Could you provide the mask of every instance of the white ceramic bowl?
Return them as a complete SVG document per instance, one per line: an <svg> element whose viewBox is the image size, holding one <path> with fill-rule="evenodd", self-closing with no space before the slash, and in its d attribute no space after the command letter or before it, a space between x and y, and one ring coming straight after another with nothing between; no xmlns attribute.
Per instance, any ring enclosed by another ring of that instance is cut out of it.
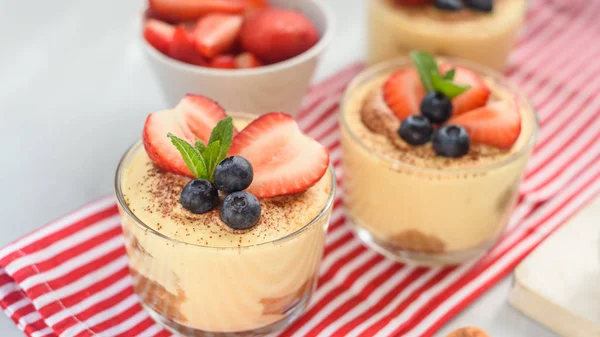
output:
<svg viewBox="0 0 600 337"><path fill-rule="evenodd" d="M155 49L139 34L145 50L169 105L174 107L186 93L202 94L216 101L228 111L241 111L257 114L263 114L269 112L283 112L296 116L320 57L334 36L334 17L330 8L320 0L269 0L272 7L294 9L306 15L315 25L320 33L320 39L318 43L303 54L279 63L252 69L229 70L201 67L180 62L165 55Z"/></svg>

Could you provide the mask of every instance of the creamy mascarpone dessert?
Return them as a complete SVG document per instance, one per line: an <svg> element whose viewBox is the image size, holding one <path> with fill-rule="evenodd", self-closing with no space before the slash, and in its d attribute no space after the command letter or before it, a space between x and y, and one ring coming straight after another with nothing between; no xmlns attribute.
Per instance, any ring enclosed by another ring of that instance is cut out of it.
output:
<svg viewBox="0 0 600 337"><path fill-rule="evenodd" d="M505 226L517 196L519 183L532 146L537 126L534 111L527 101L498 75L476 68L490 93L485 106L494 106L507 101L518 102L515 108L520 116L518 137L508 149L474 141L482 135L469 128L473 132L469 151L459 157L445 157L437 154L431 141L418 146L409 145L397 132L402 122L391 110L384 98L384 86L392 74L403 68L411 67L409 60L401 60L369 69L358 77L348 88L342 106L342 137L345 193L344 200L348 214L361 238L378 251L395 258L414 263L432 265L457 263L476 256L495 242ZM446 122L452 124L455 119L471 116L471 112L464 112Z"/></svg>
<svg viewBox="0 0 600 337"><path fill-rule="evenodd" d="M371 64L407 55L410 50L417 49L434 54L468 59L498 70L504 69L508 61L508 56L521 26L527 6L526 0L494 0L492 11L480 11L468 8L453 11L437 8L432 1L376 0L367 0L368 12L368 35L367 60ZM411 5L411 3L420 2L420 5Z"/></svg>
<svg viewBox="0 0 600 337"><path fill-rule="evenodd" d="M261 158L247 149L253 146L239 141L250 133L256 136L256 124L266 131L255 140L273 160L271 148L260 142L272 141L291 135L294 129L278 128L278 119L270 114L250 126L247 133L243 128L251 121L242 119L233 120L239 133L234 138L230 153L243 154L254 167L254 180L246 191L257 196L260 204L260 219L249 229L232 228L224 214L227 197L238 192L224 193L215 169L214 184L221 187L218 206L197 215L181 200L193 177L172 172L176 162L172 159L170 167L154 158L154 149L160 148L160 144L149 141L145 130L144 145L138 143L125 156L118 171L117 186L128 255L136 293L155 319L183 335L195 335L205 333L269 333L285 326L305 309L316 283L318 267L321 258L333 200L334 186L333 173L325 167L311 186L298 184L294 193L281 192L281 179L274 183L263 175L263 166L272 164L259 163ZM193 144L192 140L203 138L190 121L208 120L195 110L192 118L175 110L183 110L186 104L182 103L169 114L183 118L195 135L188 134L171 125L172 132L179 130L179 135ZM149 117L145 129L152 129L152 123L166 123L161 119L154 121ZM273 124L273 131L267 130L265 120ZM268 184L269 189L258 189L259 183ZM313 143L301 143L301 147L310 149ZM272 168L271 175L277 178L278 172ZM279 195L264 197L266 192ZM284 161L276 164L286 169ZM298 132L294 137L307 137ZM308 142L308 138L303 138L297 142ZM284 144L279 150L287 151Z"/></svg>

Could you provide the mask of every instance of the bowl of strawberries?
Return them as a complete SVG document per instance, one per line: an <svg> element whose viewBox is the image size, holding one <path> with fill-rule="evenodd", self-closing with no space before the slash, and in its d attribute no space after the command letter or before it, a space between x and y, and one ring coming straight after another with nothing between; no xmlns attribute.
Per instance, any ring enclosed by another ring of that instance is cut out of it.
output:
<svg viewBox="0 0 600 337"><path fill-rule="evenodd" d="M144 15L142 41L146 53L163 91L168 104L174 105L187 93L199 94L215 98L227 111L244 111L256 114L278 111L284 111L293 115L298 111L321 55L333 37L333 15L330 9L319 0L148 0L148 8Z"/></svg>

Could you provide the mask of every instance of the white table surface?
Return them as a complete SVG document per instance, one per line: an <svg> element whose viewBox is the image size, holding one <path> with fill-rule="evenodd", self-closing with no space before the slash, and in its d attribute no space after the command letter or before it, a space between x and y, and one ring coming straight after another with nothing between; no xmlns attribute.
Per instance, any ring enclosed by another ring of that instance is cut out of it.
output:
<svg viewBox="0 0 600 337"><path fill-rule="evenodd" d="M146 113L166 107L138 42L137 15L144 5L143 0L46 0L28 1L0 0L0 111L0 134L3 138L0 148L0 212L3 218L0 228L0 247L78 206L111 192L115 167L125 148L139 138ZM456 327L475 325L487 329L493 337L557 337L523 316L507 305L507 296L511 282L507 277L438 333L440 337ZM338 18L337 36L321 63L316 79L323 78L362 56L364 43L364 0L325 0L333 6ZM10 320L0 313L0 337L22 336Z"/></svg>

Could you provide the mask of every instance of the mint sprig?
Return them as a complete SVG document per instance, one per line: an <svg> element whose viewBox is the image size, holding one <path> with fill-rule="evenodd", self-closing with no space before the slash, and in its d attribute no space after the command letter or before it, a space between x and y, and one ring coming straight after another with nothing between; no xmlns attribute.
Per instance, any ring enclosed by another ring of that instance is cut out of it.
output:
<svg viewBox="0 0 600 337"><path fill-rule="evenodd" d="M210 180L212 183L215 168L222 160L226 158L227 154L232 143L233 135L233 121L230 116L219 121L212 131L207 146L200 139L193 145L182 139L170 133L167 135L180 153L187 167L196 178Z"/></svg>
<svg viewBox="0 0 600 337"><path fill-rule="evenodd" d="M444 74L441 74L434 58L428 53L420 51L412 51L410 55L413 62L417 68L421 81L425 89L429 92L433 91L440 92L450 98L453 98L461 94L469 89L470 85L460 85L453 82L456 73L456 69L451 69Z"/></svg>

